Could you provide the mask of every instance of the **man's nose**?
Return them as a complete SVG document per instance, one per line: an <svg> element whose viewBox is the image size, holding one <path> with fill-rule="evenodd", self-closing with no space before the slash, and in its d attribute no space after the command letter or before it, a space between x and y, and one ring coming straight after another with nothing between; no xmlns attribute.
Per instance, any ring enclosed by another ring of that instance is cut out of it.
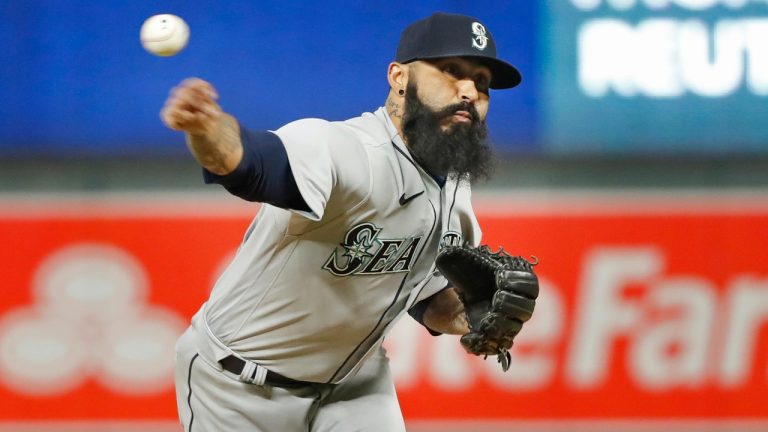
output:
<svg viewBox="0 0 768 432"><path fill-rule="evenodd" d="M474 81L470 79L463 79L458 81L459 91L459 95L462 101L466 101L471 103L475 103L478 99L479 93L477 89Z"/></svg>

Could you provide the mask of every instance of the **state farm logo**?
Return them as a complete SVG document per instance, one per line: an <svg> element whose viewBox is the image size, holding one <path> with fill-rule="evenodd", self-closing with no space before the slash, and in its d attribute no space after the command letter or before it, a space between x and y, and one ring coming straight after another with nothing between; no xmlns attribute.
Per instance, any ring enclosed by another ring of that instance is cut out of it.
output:
<svg viewBox="0 0 768 432"><path fill-rule="evenodd" d="M713 385L723 388L734 388L746 385L753 378L765 383L767 378L765 365L756 363L760 350L761 331L768 322L768 279L764 273L729 274L721 291L711 279L701 274L664 274L667 258L658 247L625 247L621 248L595 248L586 256L572 342L566 366L566 377L575 388L585 389L597 387L608 380L617 347L623 341L626 345L627 358L624 367L640 387L654 391L682 388L693 389ZM642 293L634 298L625 294L626 287L639 286ZM718 272L714 267L707 272ZM730 257L717 257L724 261Z"/></svg>
<svg viewBox="0 0 768 432"><path fill-rule="evenodd" d="M7 312L0 321L0 379L6 386L19 393L34 395L55 395L71 391L91 378L116 393L136 395L164 391L172 386L175 341L186 326L175 312L147 304L148 284L144 269L135 259L124 251L111 245L95 244L79 244L59 250L45 259L36 272L33 282L33 303Z"/></svg>

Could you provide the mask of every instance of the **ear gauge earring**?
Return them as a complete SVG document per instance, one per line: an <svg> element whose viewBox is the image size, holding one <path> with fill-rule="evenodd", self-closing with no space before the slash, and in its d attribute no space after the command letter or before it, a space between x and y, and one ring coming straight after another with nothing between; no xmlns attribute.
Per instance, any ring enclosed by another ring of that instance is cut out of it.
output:
<svg viewBox="0 0 768 432"><path fill-rule="evenodd" d="M398 94L401 96L403 96L405 94L405 90L401 88L401 89L398 90Z"/></svg>

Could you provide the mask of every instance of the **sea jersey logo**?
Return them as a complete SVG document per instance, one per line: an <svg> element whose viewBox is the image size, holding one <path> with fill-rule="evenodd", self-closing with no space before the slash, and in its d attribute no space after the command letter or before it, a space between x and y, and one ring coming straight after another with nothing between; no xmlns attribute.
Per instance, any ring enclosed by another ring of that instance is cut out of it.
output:
<svg viewBox="0 0 768 432"><path fill-rule="evenodd" d="M488 40L487 32L484 26L478 22L473 22L471 26L474 36L472 40L472 46L477 49L482 51L486 48Z"/></svg>
<svg viewBox="0 0 768 432"><path fill-rule="evenodd" d="M379 233L383 230L370 223L362 223L350 229L346 234L343 242L331 254L322 267L336 276L369 275L404 272L410 271L415 257L417 248L423 236L417 236L404 239L379 239Z"/></svg>

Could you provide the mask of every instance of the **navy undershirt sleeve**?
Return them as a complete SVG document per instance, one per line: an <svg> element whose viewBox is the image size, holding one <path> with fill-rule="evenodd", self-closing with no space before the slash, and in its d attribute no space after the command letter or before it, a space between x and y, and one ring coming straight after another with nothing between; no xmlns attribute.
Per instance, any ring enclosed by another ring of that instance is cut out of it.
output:
<svg viewBox="0 0 768 432"><path fill-rule="evenodd" d="M268 203L283 208L304 211L310 211L299 190L292 172L284 145L277 135L269 131L255 132L246 129L241 126L240 135L243 147L243 157L239 164L233 172L223 176L217 175L203 168L203 175L205 183L210 184L214 183L221 185L232 194L248 201Z"/></svg>
<svg viewBox="0 0 768 432"><path fill-rule="evenodd" d="M423 320L423 316L429 304L434 298L435 295L450 287L447 286L437 293L419 302L414 305L408 310L408 314L415 320L427 329L429 333L433 336L438 336L442 334L431 329L425 325Z"/></svg>

